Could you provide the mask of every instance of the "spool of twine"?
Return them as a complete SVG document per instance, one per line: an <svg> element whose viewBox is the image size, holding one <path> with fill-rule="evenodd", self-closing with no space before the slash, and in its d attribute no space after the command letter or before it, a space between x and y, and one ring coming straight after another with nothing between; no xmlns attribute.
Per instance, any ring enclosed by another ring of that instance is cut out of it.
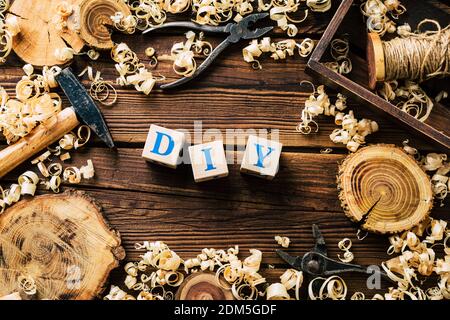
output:
<svg viewBox="0 0 450 320"><path fill-rule="evenodd" d="M405 37L400 37L382 43L384 53L385 65L385 81L402 79L422 81L435 77L446 77L450 75L450 51L449 47L450 41L450 25L443 29L440 26L435 20L424 20L418 26L418 30L414 33L410 33ZM435 24L437 29L433 31L428 31L420 33L421 26L427 23Z"/></svg>

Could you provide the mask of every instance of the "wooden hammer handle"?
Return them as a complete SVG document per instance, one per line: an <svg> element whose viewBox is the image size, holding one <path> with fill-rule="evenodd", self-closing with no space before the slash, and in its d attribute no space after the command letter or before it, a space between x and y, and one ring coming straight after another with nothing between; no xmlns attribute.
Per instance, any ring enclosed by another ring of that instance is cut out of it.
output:
<svg viewBox="0 0 450 320"><path fill-rule="evenodd" d="M12 145L0 151L0 178L7 174L20 164L25 161L38 152L60 139L63 135L72 130L79 124L77 117L73 108L69 107L58 113L56 117L56 123L52 123L52 125L47 125L41 124L37 127L28 135L22 138Z"/></svg>

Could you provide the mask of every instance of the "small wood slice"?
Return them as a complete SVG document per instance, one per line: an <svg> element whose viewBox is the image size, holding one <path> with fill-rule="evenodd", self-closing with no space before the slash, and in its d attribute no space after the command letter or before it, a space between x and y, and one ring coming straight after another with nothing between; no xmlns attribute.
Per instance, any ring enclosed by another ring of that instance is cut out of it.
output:
<svg viewBox="0 0 450 320"><path fill-rule="evenodd" d="M131 15L131 13L126 3L121 0L84 0L80 5L79 15L80 31L79 31L81 38L85 40L87 44L98 49L109 49L113 48L114 44L111 38L111 34L109 28L114 26L110 16L114 16L117 12L121 12L125 17Z"/></svg>
<svg viewBox="0 0 450 320"><path fill-rule="evenodd" d="M215 278L215 274L207 272L199 272L193 274L186 278L178 290L175 297L176 300L234 300L231 290L227 290L223 288L218 285Z"/></svg>
<svg viewBox="0 0 450 320"><path fill-rule="evenodd" d="M398 147L391 145L373 145L361 149L357 152L347 157L340 167L338 178L339 199L346 215L352 220L362 224L361 228L378 233L395 233L410 229L428 217L433 205L433 196L430 179L414 159Z"/></svg>
<svg viewBox="0 0 450 320"><path fill-rule="evenodd" d="M18 291L17 280L18 276L31 276L35 281L37 288L37 299L91 299L101 294L110 271L116 267L125 256L118 233L110 229L104 220L99 207L85 193L69 191L63 194L39 196L29 200L23 200L5 211L0 217L0 296L4 296L14 292Z"/></svg>
<svg viewBox="0 0 450 320"><path fill-rule="evenodd" d="M59 3L66 2L76 7L82 0L15 0L12 4L9 10L9 15L13 15L17 17L20 28L20 33L13 38L13 49L18 56L26 62L36 66L52 66L66 63L57 59L55 55L55 50L70 47L78 54L85 44L75 31L68 28L62 30L58 30L52 21L57 14L57 7Z"/></svg>

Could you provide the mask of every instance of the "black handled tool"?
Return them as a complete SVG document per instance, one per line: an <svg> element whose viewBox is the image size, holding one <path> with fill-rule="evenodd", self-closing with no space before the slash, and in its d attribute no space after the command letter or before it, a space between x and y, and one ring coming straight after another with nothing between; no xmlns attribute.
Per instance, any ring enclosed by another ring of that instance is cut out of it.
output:
<svg viewBox="0 0 450 320"><path fill-rule="evenodd" d="M186 28L204 32L217 33L224 33L229 34L226 39L219 44L208 56L197 69L192 76L181 78L171 83L161 85L161 89L168 89L177 87L188 82L196 77L211 65L214 60L218 57L220 53L230 45L238 42L242 39L252 39L259 38L273 29L273 26L260 28L250 29L250 25L258 21L267 17L270 13L255 13L247 16L237 23L229 23L224 26L208 26L197 24L193 22L171 22L147 29L142 33L145 34L157 30L169 28Z"/></svg>
<svg viewBox="0 0 450 320"><path fill-rule="evenodd" d="M323 237L317 225L313 224L312 228L313 236L315 240L315 244L313 249L305 254L301 257L297 256L292 256L282 250L276 250L277 254L285 261L295 269L302 271L306 274L314 277L321 276L330 276L346 272L371 273L376 272L386 279L392 281L385 272L376 270L371 272L370 268L363 266L354 264L346 263L332 259L327 256L327 248Z"/></svg>

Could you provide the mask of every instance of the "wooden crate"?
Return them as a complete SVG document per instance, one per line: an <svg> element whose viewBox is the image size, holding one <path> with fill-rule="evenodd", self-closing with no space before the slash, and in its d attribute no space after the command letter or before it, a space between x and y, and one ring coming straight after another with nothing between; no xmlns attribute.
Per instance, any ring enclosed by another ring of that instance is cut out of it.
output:
<svg viewBox="0 0 450 320"><path fill-rule="evenodd" d="M450 149L450 111L448 107L436 102L428 119L423 123L377 95L368 89L368 81L367 60L365 56L367 37L366 27L359 9L359 3L352 0L343 0L319 42L308 63L309 70L321 79L323 83L355 99L363 105L371 106L374 110L388 115L401 124L406 126L414 131L427 137L441 150L447 153ZM449 21L449 7L437 1L412 1L402 0L408 10L404 17L398 21L398 25L408 21L413 29L422 20L426 18L436 19L445 27ZM353 69L350 75L341 75L332 71L324 65L331 42L334 38L343 33L348 35L351 50L350 57L353 63ZM448 89L450 88L448 79L432 79L426 83L425 90L439 88ZM352 19L353 23L342 23L347 19Z"/></svg>

